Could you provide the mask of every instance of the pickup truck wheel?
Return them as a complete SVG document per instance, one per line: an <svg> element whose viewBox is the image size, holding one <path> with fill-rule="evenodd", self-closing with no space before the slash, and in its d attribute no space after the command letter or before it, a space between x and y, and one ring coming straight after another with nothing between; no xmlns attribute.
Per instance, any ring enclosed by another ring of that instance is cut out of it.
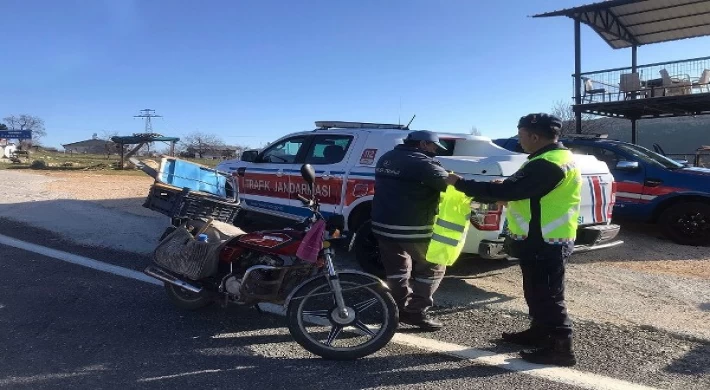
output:
<svg viewBox="0 0 710 390"><path fill-rule="evenodd" d="M684 202L673 205L664 210L659 219L660 226L666 236L678 244L697 246L706 245L710 243L710 205L705 203L697 202Z"/></svg>
<svg viewBox="0 0 710 390"><path fill-rule="evenodd" d="M361 267L364 271L377 276L381 278L385 278L385 272L381 261L378 242L371 230L371 221L369 220L362 224L362 225L356 232L355 240L353 244L353 249L355 253L356 259Z"/></svg>
<svg viewBox="0 0 710 390"><path fill-rule="evenodd" d="M249 226L253 221L249 218L248 214L245 210L241 209L240 209L235 217L233 221L233 225L241 228Z"/></svg>

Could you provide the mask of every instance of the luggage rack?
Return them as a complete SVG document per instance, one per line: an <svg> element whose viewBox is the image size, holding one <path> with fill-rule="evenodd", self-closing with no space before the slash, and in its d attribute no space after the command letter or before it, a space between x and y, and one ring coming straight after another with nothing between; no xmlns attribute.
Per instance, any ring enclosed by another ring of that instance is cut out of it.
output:
<svg viewBox="0 0 710 390"><path fill-rule="evenodd" d="M316 121L315 124L318 129L326 130L331 128L352 129L385 129L408 130L407 126L403 125L361 122L333 121Z"/></svg>
<svg viewBox="0 0 710 390"><path fill-rule="evenodd" d="M410 130L409 127L417 115L414 115L406 125L363 122L337 121L316 121L315 124L318 130L325 130L333 128L350 129L383 129L406 130Z"/></svg>

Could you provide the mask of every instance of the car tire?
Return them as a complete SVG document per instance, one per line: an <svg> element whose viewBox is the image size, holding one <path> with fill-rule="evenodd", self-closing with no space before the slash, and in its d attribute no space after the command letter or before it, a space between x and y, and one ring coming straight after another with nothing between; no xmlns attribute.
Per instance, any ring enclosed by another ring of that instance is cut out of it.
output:
<svg viewBox="0 0 710 390"><path fill-rule="evenodd" d="M232 224L237 227L244 228L249 226L253 222L250 218L248 214L244 209L240 209L234 219Z"/></svg>
<svg viewBox="0 0 710 390"><path fill-rule="evenodd" d="M357 261L361 268L366 272L377 276L381 278L385 278L385 271L380 257L379 248L379 244L371 229L371 222L369 219L359 227L356 232L353 244L353 249Z"/></svg>
<svg viewBox="0 0 710 390"><path fill-rule="evenodd" d="M677 203L664 210L660 216L659 221L660 228L667 237L676 243L683 245L696 246L701 246L710 244L710 204L699 202L688 201Z"/></svg>

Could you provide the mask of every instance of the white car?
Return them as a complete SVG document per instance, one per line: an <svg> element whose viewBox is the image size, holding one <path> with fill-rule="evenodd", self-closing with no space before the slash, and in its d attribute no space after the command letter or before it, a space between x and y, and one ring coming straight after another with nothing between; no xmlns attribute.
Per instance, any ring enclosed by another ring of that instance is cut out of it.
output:
<svg viewBox="0 0 710 390"><path fill-rule="evenodd" d="M361 266L372 273L380 268L376 241L370 231L369 221L375 181L375 166L380 156L400 144L410 131L406 126L374 123L317 121L315 130L289 134L273 142L256 156L245 155L241 160L228 160L219 164L217 169L237 175L241 204L247 219L268 216L301 221L308 213L296 196L310 191L300 174L301 164L310 163L316 170L318 179L314 190L322 203L322 212L326 217L335 215L344 217L346 230L355 233L351 245ZM615 201L615 182L606 165L592 156L579 155L575 157L582 171L584 183L578 236L574 251L585 251L619 245L621 241L616 240L620 227L611 223L612 208ZM509 151L497 146L486 137L436 132L447 150L437 157L444 168L465 177L483 181L507 178L517 171L527 159L526 155ZM487 258L507 258L502 246L505 223L504 208L496 205L473 202L471 223L463 252Z"/></svg>

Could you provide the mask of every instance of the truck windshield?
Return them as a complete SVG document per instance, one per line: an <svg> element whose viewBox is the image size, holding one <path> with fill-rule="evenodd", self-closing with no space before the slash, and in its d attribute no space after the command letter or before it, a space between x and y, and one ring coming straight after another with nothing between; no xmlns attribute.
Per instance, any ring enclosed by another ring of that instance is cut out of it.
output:
<svg viewBox="0 0 710 390"><path fill-rule="evenodd" d="M654 164L669 169L674 169L683 168L683 165L671 159L640 146L631 144L618 144L619 149L646 163Z"/></svg>

